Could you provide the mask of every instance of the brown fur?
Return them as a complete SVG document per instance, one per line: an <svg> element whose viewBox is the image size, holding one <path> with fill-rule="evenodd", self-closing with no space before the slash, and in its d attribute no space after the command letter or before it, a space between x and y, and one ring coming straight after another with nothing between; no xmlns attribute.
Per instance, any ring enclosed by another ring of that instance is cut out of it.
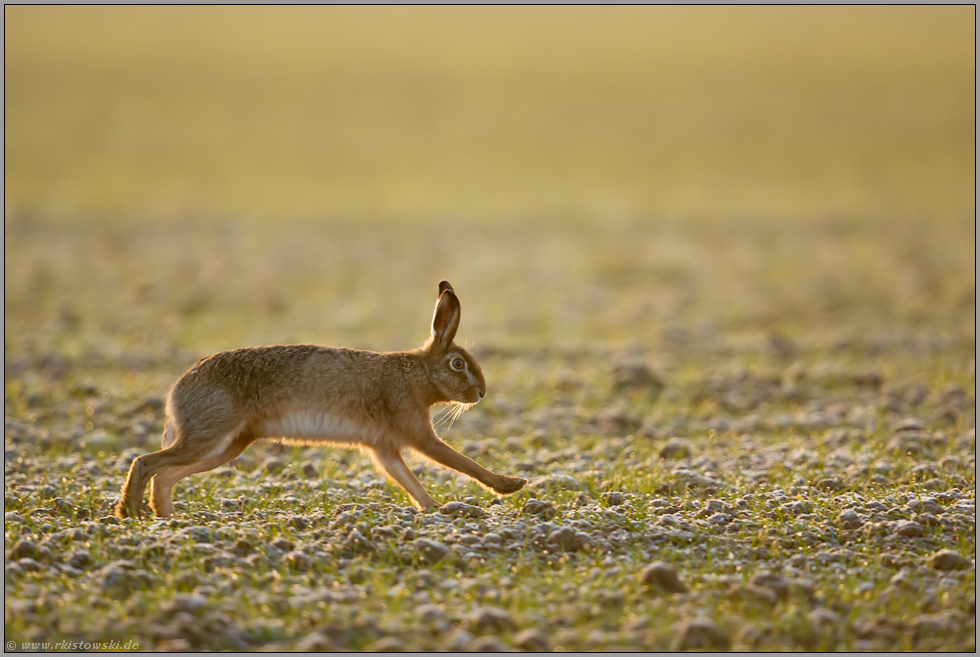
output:
<svg viewBox="0 0 980 657"><path fill-rule="evenodd" d="M383 353L312 345L286 345L240 349L216 354L197 362L174 384L167 401L167 419L163 449L134 459L115 512L119 518L140 517L145 489L152 479L151 506L158 517L173 514L172 488L183 477L213 469L237 457L256 439L277 439L309 444L325 442L359 447L370 452L376 466L403 488L421 509L438 505L404 463L401 451L408 449L470 477L501 496L513 493L526 486L527 479L495 474L452 449L436 435L428 410L435 403L475 404L487 393L482 371L473 356L453 342L460 319L460 303L448 282L441 281L432 324L432 336L422 347L407 351Z"/></svg>

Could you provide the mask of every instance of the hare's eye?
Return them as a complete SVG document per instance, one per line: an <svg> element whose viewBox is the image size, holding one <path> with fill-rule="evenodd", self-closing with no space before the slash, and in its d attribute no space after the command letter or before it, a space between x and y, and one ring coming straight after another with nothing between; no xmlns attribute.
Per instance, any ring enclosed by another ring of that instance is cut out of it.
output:
<svg viewBox="0 0 980 657"><path fill-rule="evenodd" d="M451 365L453 369L458 370L462 370L464 367L464 362L461 358L457 358L452 361Z"/></svg>

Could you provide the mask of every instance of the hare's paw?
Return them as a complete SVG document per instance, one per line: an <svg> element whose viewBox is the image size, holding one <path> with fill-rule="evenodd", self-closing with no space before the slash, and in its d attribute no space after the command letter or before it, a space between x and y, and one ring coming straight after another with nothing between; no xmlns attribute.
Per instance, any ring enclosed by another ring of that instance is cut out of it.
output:
<svg viewBox="0 0 980 657"><path fill-rule="evenodd" d="M493 488L497 493L503 495L509 495L517 492L524 488L528 484L528 480L520 477L501 476L499 478L499 483Z"/></svg>
<svg viewBox="0 0 980 657"><path fill-rule="evenodd" d="M145 516L140 508L131 508L125 504L125 502L121 500L117 504L114 510L114 513L116 517L123 520L129 518L140 519Z"/></svg>

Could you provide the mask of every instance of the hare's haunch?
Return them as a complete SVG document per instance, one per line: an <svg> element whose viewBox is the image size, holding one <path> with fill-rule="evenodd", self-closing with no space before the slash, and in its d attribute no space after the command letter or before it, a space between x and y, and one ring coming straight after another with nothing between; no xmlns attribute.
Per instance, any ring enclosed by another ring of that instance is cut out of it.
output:
<svg viewBox="0 0 980 657"><path fill-rule="evenodd" d="M475 404L487 394L483 372L471 354L453 342L460 320L460 305L451 285L442 280L432 322L431 337L422 347L408 351L383 353L312 345L286 345L240 349L216 354L195 363L172 387L166 405L167 418L162 450L134 459L115 512L119 518L139 517L146 486L151 483L151 506L158 517L173 514L172 490L178 479L210 470L237 458L255 440L273 439L302 444L333 443L359 447L370 452L377 467L404 489L420 509L437 505L405 463L401 451L409 449L468 476L498 494L507 495L522 489L528 480L494 473L452 449L436 435L428 410L435 403Z"/></svg>

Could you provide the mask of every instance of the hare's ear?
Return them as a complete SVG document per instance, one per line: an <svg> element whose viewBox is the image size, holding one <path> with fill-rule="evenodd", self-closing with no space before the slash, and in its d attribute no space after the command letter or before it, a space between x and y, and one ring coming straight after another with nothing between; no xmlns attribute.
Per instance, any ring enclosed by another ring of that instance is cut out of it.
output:
<svg viewBox="0 0 980 657"><path fill-rule="evenodd" d="M449 282L443 279L439 284L439 295L440 295L447 290L454 292L453 288Z"/></svg>
<svg viewBox="0 0 980 657"><path fill-rule="evenodd" d="M460 304L450 285L444 281L440 286L441 290L444 284L447 288L441 292L436 304L433 317L431 332L435 344L444 349L448 348L452 343L459 325L461 314Z"/></svg>

